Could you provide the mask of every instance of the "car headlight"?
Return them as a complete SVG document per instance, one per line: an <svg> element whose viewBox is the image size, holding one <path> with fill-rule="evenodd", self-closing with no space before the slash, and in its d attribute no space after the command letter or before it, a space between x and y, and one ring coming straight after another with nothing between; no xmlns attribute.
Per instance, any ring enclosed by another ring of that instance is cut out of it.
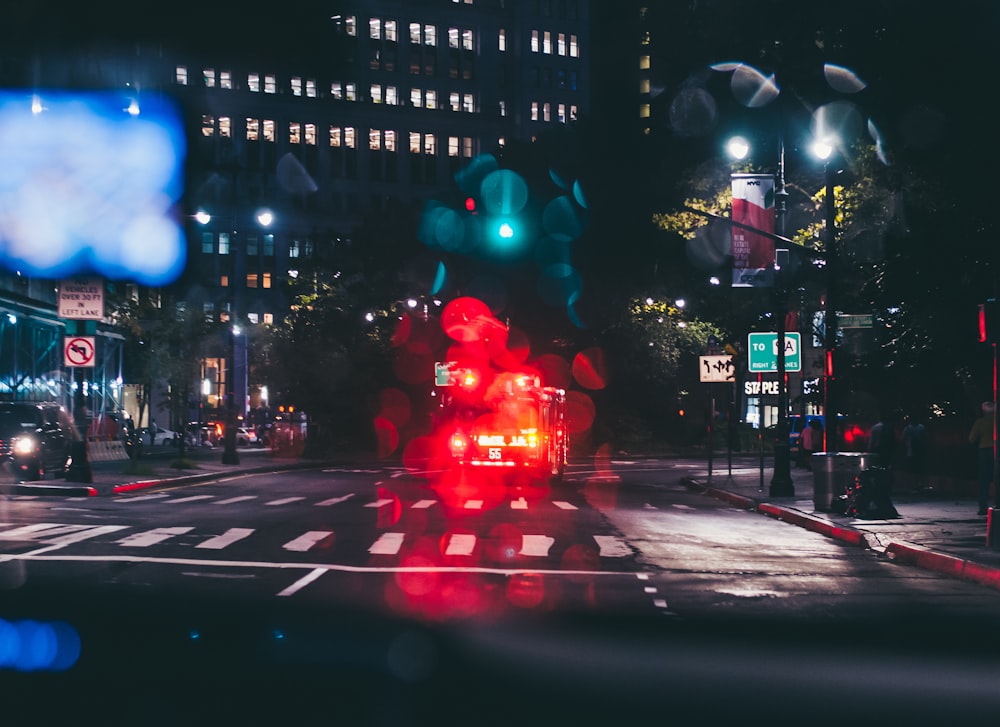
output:
<svg viewBox="0 0 1000 727"><path fill-rule="evenodd" d="M29 455L34 454L37 448L37 443L33 437L19 437L14 441L12 449L15 454L20 455Z"/></svg>

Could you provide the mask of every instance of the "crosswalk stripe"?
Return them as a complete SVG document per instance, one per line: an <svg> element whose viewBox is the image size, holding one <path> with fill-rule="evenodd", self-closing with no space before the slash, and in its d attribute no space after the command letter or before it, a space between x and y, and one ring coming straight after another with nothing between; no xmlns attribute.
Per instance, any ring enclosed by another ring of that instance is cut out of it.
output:
<svg viewBox="0 0 1000 727"><path fill-rule="evenodd" d="M445 555L471 555L474 551L477 539L475 535L457 533L451 535L445 551Z"/></svg>
<svg viewBox="0 0 1000 727"><path fill-rule="evenodd" d="M264 504L267 506L278 506L282 505L287 504L305 499L305 497L299 496L293 497L288 497L276 500L270 501Z"/></svg>
<svg viewBox="0 0 1000 727"><path fill-rule="evenodd" d="M394 555L398 553L403 543L405 533L399 533L389 532L381 535L369 548L369 553L377 555Z"/></svg>
<svg viewBox="0 0 1000 727"><path fill-rule="evenodd" d="M86 529L70 533L45 542L50 545L67 545L72 544L103 535L127 529L130 526L118 525L107 525L103 526L85 526Z"/></svg>
<svg viewBox="0 0 1000 727"><path fill-rule="evenodd" d="M316 506L329 506L344 502L349 499L353 497L355 493L350 493L344 496L332 498L315 503Z"/></svg>
<svg viewBox="0 0 1000 727"><path fill-rule="evenodd" d="M522 536L522 545L519 555L530 556L543 557L548 555L549 550L556 540L551 537L543 535L528 535L526 534Z"/></svg>
<svg viewBox="0 0 1000 727"><path fill-rule="evenodd" d="M520 497L516 500L512 500L510 504L511 509L518 510L528 510L528 504L524 497Z"/></svg>
<svg viewBox="0 0 1000 727"><path fill-rule="evenodd" d="M553 504L557 507L564 510L577 510L578 508L574 505L568 502L564 501L554 501Z"/></svg>
<svg viewBox="0 0 1000 727"><path fill-rule="evenodd" d="M625 543L620 538L613 536L606 536L594 535L594 539L597 543L600 549L600 556L605 557L623 557L631 555L631 551Z"/></svg>
<svg viewBox="0 0 1000 727"><path fill-rule="evenodd" d="M222 549L233 543L243 539L247 537L254 532L254 529L244 528L230 528L224 533L209 539L199 544L196 548L215 549Z"/></svg>
<svg viewBox="0 0 1000 727"><path fill-rule="evenodd" d="M379 508L384 506L393 502L392 499L381 498L373 502L367 503L364 507L375 508Z"/></svg>
<svg viewBox="0 0 1000 727"><path fill-rule="evenodd" d="M484 500L469 500L465 502L464 509L479 510L483 508Z"/></svg>
<svg viewBox="0 0 1000 727"><path fill-rule="evenodd" d="M134 547L148 547L164 541L176 535L181 535L191 531L194 527L173 527L169 528L157 528L128 536L118 541L119 545Z"/></svg>
<svg viewBox="0 0 1000 727"><path fill-rule="evenodd" d="M65 528L65 524L53 523L37 523L35 524L22 526L11 530L0 533L0 539L33 539L36 535L40 534L44 536L44 531L48 530Z"/></svg>
<svg viewBox="0 0 1000 727"><path fill-rule="evenodd" d="M435 500L423 499L425 500L420 500L413 504L411 509L426 509L432 507L436 502Z"/></svg>
<svg viewBox="0 0 1000 727"><path fill-rule="evenodd" d="M156 493L140 496L125 496L119 497L117 501L124 502L138 502L164 498L170 496L166 493Z"/></svg>
<svg viewBox="0 0 1000 727"><path fill-rule="evenodd" d="M305 552L311 549L318 542L333 534L333 531L309 531L289 542L283 545L284 549L296 552Z"/></svg>
<svg viewBox="0 0 1000 727"><path fill-rule="evenodd" d="M257 499L258 496L254 495L246 495L242 496L238 496L215 502L211 504L220 505L233 504L238 502L250 500Z"/></svg>
<svg viewBox="0 0 1000 727"><path fill-rule="evenodd" d="M169 504L179 504L202 500L208 499L212 499L215 497L212 495L196 495L183 498L165 501Z"/></svg>

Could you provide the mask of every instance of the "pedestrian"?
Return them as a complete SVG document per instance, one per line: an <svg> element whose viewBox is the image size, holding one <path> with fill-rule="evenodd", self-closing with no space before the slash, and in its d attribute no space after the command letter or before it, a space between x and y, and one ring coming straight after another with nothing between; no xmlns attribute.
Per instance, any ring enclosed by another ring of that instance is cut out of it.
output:
<svg viewBox="0 0 1000 727"><path fill-rule="evenodd" d="M907 417L903 428L902 437L907 470L914 479L914 489L922 489L924 485L925 431L925 426L919 417Z"/></svg>
<svg viewBox="0 0 1000 727"><path fill-rule="evenodd" d="M156 438L159 431L158 426L154 418L153 420L152 418L149 429L151 437L150 445L155 444Z"/></svg>
<svg viewBox="0 0 1000 727"><path fill-rule="evenodd" d="M993 479L994 471L994 415L995 403L988 401L981 404L982 413L973 424L968 437L970 443L977 447L978 487L978 502L979 506L978 515L985 516L987 512L990 485Z"/></svg>
<svg viewBox="0 0 1000 727"><path fill-rule="evenodd" d="M806 469L812 470L812 461L811 457L813 453L819 451L822 446L822 427L818 419L815 418L810 420L800 435L800 447L803 459L803 463Z"/></svg>
<svg viewBox="0 0 1000 727"><path fill-rule="evenodd" d="M879 467L891 468L895 451L895 434L893 425L889 417L882 417L872 426L869 439L869 451L877 454Z"/></svg>

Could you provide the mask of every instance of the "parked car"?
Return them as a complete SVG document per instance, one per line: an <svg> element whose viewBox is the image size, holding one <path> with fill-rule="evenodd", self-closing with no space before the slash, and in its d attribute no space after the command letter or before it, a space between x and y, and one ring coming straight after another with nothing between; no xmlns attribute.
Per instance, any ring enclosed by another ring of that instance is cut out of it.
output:
<svg viewBox="0 0 1000 727"><path fill-rule="evenodd" d="M157 445L175 445L181 436L178 432L157 426L155 438L152 436L151 429L147 427L142 429L142 441L146 446Z"/></svg>
<svg viewBox="0 0 1000 727"><path fill-rule="evenodd" d="M244 427L237 428L237 434L236 438L238 446L257 446L259 443L257 434L255 429Z"/></svg>
<svg viewBox="0 0 1000 727"><path fill-rule="evenodd" d="M0 403L0 456L5 463L9 463L18 480L41 480L50 472L58 476L64 476L70 460L71 444L75 436L72 422L67 411L55 403L15 402Z"/></svg>

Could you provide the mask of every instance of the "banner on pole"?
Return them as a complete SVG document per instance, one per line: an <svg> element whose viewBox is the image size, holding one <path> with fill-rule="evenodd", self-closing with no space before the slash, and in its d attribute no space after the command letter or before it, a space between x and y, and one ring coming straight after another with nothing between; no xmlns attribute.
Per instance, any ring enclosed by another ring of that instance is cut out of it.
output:
<svg viewBox="0 0 1000 727"><path fill-rule="evenodd" d="M732 174L732 217L733 221L766 233L775 234L775 184L773 175L757 174ZM733 287L768 287L773 285L775 250L773 239L745 228L732 225Z"/></svg>

